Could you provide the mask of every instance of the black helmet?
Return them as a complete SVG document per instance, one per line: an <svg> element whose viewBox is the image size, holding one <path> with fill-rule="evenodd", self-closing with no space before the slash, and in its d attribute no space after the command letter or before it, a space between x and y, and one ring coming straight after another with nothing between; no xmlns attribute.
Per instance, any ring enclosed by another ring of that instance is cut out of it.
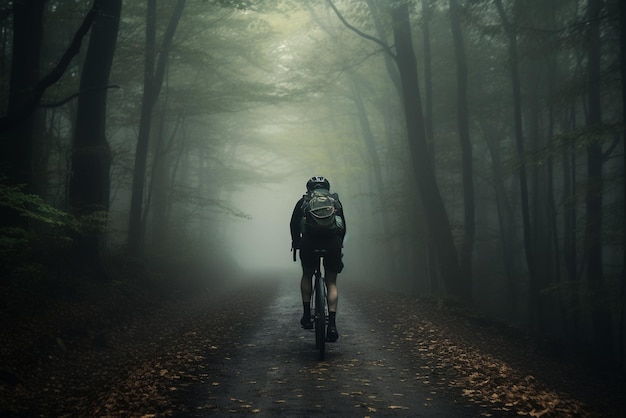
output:
<svg viewBox="0 0 626 418"><path fill-rule="evenodd" d="M314 176L307 181L306 187L309 192L313 190L321 188L323 189L330 190L330 185L329 181L325 178L321 176Z"/></svg>

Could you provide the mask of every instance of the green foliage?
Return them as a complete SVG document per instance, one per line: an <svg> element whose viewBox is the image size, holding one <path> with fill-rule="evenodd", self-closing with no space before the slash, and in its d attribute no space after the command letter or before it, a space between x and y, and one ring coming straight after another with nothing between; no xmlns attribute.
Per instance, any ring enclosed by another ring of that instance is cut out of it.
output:
<svg viewBox="0 0 626 418"><path fill-rule="evenodd" d="M20 185L9 185L3 182L0 185L0 207L7 208L17 211L20 216L52 226L62 226L68 224L69 214L53 207L48 204L38 195L23 192L24 186Z"/></svg>
<svg viewBox="0 0 626 418"><path fill-rule="evenodd" d="M62 228L78 234L82 234L96 230L101 230L106 226L107 218L107 210L101 210L95 211L79 216L75 216L52 206L46 202L38 195L26 193L23 185L11 185L4 181L0 181L0 207L7 208L15 211L21 216L40 224L51 227Z"/></svg>
<svg viewBox="0 0 626 418"><path fill-rule="evenodd" d="M65 225L69 217L66 213L47 204L37 195L25 193L21 185L9 185L3 180L0 184L0 207L17 212L20 216L49 227L59 227ZM38 265L28 261L28 257L31 253L38 236L32 231L17 227L2 227L0 231L0 261L5 271L24 277L38 274L40 269Z"/></svg>
<svg viewBox="0 0 626 418"><path fill-rule="evenodd" d="M44 274L45 269L42 263L58 263L60 255L69 248L73 237L96 233L104 230L107 222L107 212L102 210L93 212L79 216L75 216L52 206L46 202L38 195L26 193L23 185L11 185L6 181L0 181L0 207L15 212L20 216L28 220L28 228L9 226L0 228L0 263L4 273L20 279L40 276Z"/></svg>
<svg viewBox="0 0 626 418"><path fill-rule="evenodd" d="M103 232L106 230L108 219L108 212L105 210L99 210L77 216L70 216L68 222L65 224L70 231L77 235L84 235Z"/></svg>

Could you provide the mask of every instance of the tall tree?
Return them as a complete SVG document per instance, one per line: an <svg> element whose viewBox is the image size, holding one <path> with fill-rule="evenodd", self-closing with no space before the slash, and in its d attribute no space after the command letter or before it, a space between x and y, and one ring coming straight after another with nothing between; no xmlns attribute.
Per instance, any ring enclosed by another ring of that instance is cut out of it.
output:
<svg viewBox="0 0 626 418"><path fill-rule="evenodd" d="M424 75L425 93L424 119L426 136L429 148L430 157L433 164L433 170L435 170L435 154L433 124L433 97L432 74L432 50L431 45L430 22L432 15L432 0L422 0L422 24L423 46ZM428 236L428 270L430 287L430 291L435 294L438 289L438 273L436 257L436 252L433 237Z"/></svg>
<svg viewBox="0 0 626 418"><path fill-rule="evenodd" d="M6 112L6 120L20 120L3 131L0 140L0 172L12 183L26 186L26 192L30 191L32 176L31 156L32 152L33 132L35 125L33 117L34 109L26 113L26 109L32 101L33 91L39 79L40 73L40 55L42 39L43 24L44 0L13 2L12 8L13 26L13 39L9 94ZM25 219L21 218L17 212L3 207L0 213L0 221L3 226L26 226Z"/></svg>
<svg viewBox="0 0 626 418"><path fill-rule="evenodd" d="M602 172L603 162L602 143L595 138L587 146L587 179L585 236L586 272L587 284L592 296L592 318L594 337L594 341L598 350L604 354L608 354L612 351L611 322L611 316L606 302L603 297L605 289L602 260ZM601 44L600 23L602 4L602 0L588 0L587 7L588 103L588 114L587 125L589 132L601 129L602 120L601 77Z"/></svg>
<svg viewBox="0 0 626 418"><path fill-rule="evenodd" d="M147 0L146 40L144 68L144 86L139 130L136 148L129 219L128 242L129 253L136 256L141 255L143 247L144 225L144 219L142 219L144 195L146 167L153 109L155 104L158 99L163 82L173 38L186 4L186 0L177 0L167 28L157 55L156 44L156 22L157 0Z"/></svg>
<svg viewBox="0 0 626 418"><path fill-rule="evenodd" d="M532 243L530 213L525 157L525 149L522 120L522 106L521 83L519 72L518 55L518 33L517 20L521 3L517 0L513 4L513 19L509 19L500 0L494 0L508 38L509 69L511 81L513 104L514 134L517 153L519 160L519 179L523 227L524 245L529 278L529 322L532 329L537 329L540 319L537 315L540 292L537 279Z"/></svg>
<svg viewBox="0 0 626 418"><path fill-rule="evenodd" d="M622 124L626 124L626 3L620 0L619 5L620 50L621 91L622 111ZM626 354L624 350L624 340L626 331L625 326L625 317L624 306L626 302L626 244L623 249L623 262L620 289L620 356L623 368ZM623 126L622 131L623 166L626 171L626 127ZM624 183L623 197L625 203L626 201L626 180Z"/></svg>
<svg viewBox="0 0 626 418"><path fill-rule="evenodd" d="M375 139L360 91L356 83L356 75L352 79L352 86L353 98L356 108L358 118L371 166L373 171L372 175L374 178L376 189L380 191L378 194L378 209L382 220L383 230L383 234L388 235L391 233L389 214L385 209L385 202L383 190L385 190L383 176L380 159L376 147ZM391 245L387 245L386 254L388 269L392 274L396 273L395 266L393 262L393 253Z"/></svg>
<svg viewBox="0 0 626 418"><path fill-rule="evenodd" d="M434 237L437 254L438 267L444 281L448 295L455 299L467 301L470 296L468 284L463 280L449 220L436 180L429 155L424 124L424 117L421 102L416 60L412 42L409 8L407 2L391 5L391 15L396 52L396 60L402 85L403 101L409 144L411 164L414 171L425 212L429 228Z"/></svg>
<svg viewBox="0 0 626 418"><path fill-rule="evenodd" d="M98 211L106 211L109 205L110 185L110 170L111 160L109 146L106 135L107 96L109 77L117 41L122 0L95 0L93 8L98 14L93 26L84 64L82 69L76 119L73 141L72 166L69 185L69 199L72 210L81 215L88 215ZM99 266L100 252L104 231L97 227L86 232L86 235L76 240L74 248L83 264L95 267Z"/></svg>
<svg viewBox="0 0 626 418"><path fill-rule="evenodd" d="M457 74L457 114L458 134L461 148L462 160L462 175L464 203L464 236L460 258L461 268L465 277L464 279L471 287L472 279L472 257L475 235L475 215L473 169L473 157L469 123L468 100L468 69L460 18L461 10L457 0L449 0L451 26L454 44Z"/></svg>
<svg viewBox="0 0 626 418"><path fill-rule="evenodd" d="M491 166L494 188L500 239L501 256L508 286L505 299L507 299L509 312L517 312L520 290L519 281L515 278L519 263L516 249L518 241L517 237L518 233L515 223L514 203L508 197L505 182L506 177L504 165L502 161L502 143L505 136L503 130L496 126L496 122L489 116L479 120L491 160Z"/></svg>

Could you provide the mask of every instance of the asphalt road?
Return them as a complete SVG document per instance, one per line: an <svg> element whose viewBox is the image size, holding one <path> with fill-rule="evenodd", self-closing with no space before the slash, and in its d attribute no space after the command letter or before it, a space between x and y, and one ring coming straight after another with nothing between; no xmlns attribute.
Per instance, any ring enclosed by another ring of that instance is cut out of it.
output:
<svg viewBox="0 0 626 418"><path fill-rule="evenodd" d="M348 291L341 292L337 323L341 338L335 343L327 343L326 359L319 362L315 344L314 332L300 328L301 305L297 280L280 281L274 298L265 309L260 309L247 333L232 345L212 367L213 381L193 387L186 401L185 412L179 416L248 416L252 415L301 417L314 416L350 416L473 417L481 415L478 407L463 401L459 394L445 393L435 389L419 369L420 365L405 358L389 347L388 334L369 312L366 301L352 300Z"/></svg>

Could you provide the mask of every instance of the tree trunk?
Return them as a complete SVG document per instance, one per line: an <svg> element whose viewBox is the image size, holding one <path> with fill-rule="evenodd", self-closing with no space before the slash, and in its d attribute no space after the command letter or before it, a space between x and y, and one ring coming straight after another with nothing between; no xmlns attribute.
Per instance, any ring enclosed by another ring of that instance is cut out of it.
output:
<svg viewBox="0 0 626 418"><path fill-rule="evenodd" d="M423 21L422 25L423 39L423 43L425 95L425 107L424 111L425 117L425 129L429 152L430 157L433 165L433 170L436 170L435 161L435 154L433 120L432 62L430 34L430 20L431 16L432 0L423 0L422 5L422 10ZM428 270L430 290L434 296L438 291L438 287L439 276L438 272L435 246L433 237L429 236L427 245L428 253Z"/></svg>
<svg viewBox="0 0 626 418"><path fill-rule="evenodd" d="M563 252L565 271L567 275L567 281L569 285L567 290L571 295L567 309L570 314L566 318L566 329L569 335L576 337L580 327L580 288L578 284L578 276L576 244L577 238L577 194L575 186L577 182L576 169L577 164L575 147L571 138L569 142L563 150L562 156L563 198L564 203L563 216ZM570 115L569 120L564 121L563 125L574 130L576 125L576 104L573 102L569 111Z"/></svg>
<svg viewBox="0 0 626 418"><path fill-rule="evenodd" d="M462 170L464 205L464 237L460 260L465 283L471 290L472 280L472 257L475 235L475 212L473 178L473 156L469 128L469 122L467 98L467 63L460 21L460 7L457 0L449 0L451 26L454 42L454 47L457 69L457 112L458 132L462 154Z"/></svg>
<svg viewBox="0 0 626 418"><path fill-rule="evenodd" d="M517 39L517 29L516 24L509 21L503 8L501 0L494 0L508 36L509 46L508 44L513 102L515 143L520 166L519 173L520 191L525 252L529 278L529 325L532 330L538 329L540 319L538 315L539 287L537 281L535 264L532 244L530 214L525 157L525 151L522 122L522 109L521 86L518 64ZM517 10L520 1L515 0L513 7Z"/></svg>
<svg viewBox="0 0 626 418"><path fill-rule="evenodd" d="M166 112L164 109L161 113L158 138L153 157L150 183L144 216L147 220L150 216L151 224L152 248L160 252L165 251L168 245L169 232L171 226L167 214L172 203L173 179L171 171L172 150L179 134L179 129L183 121L183 115L178 115L172 129L171 133L167 133L167 142L165 139L166 134L165 130Z"/></svg>
<svg viewBox="0 0 626 418"><path fill-rule="evenodd" d="M99 12L93 25L88 49L82 71L78 101L76 122L73 141L72 167L69 185L69 199L71 210L80 215L89 215L99 211L107 211L109 206L110 186L110 167L111 161L109 145L106 137L107 87L117 39L122 0L96 0L93 8ZM97 225L75 240L74 250L78 259L85 265L95 267L100 265L100 251L103 245L104 230Z"/></svg>
<svg viewBox="0 0 626 418"><path fill-rule="evenodd" d="M142 254L144 232L143 228L142 215L144 195L144 189L147 155L153 108L156 101L154 90L154 69L156 58L156 0L148 0L146 20L146 39L144 63L144 86L138 137L136 148L129 219L128 242L129 254L137 256Z"/></svg>
<svg viewBox="0 0 626 418"><path fill-rule="evenodd" d="M397 54L396 58L402 84L403 99L412 168L415 174L430 230L435 239L439 269L445 284L449 296L454 299L468 301L469 294L467 284L463 282L450 224L436 180L429 156L424 126L424 118L420 98L419 85L417 75L417 66L412 43L408 6L405 2L391 8L391 13L395 43Z"/></svg>
<svg viewBox="0 0 626 418"><path fill-rule="evenodd" d="M38 81L40 72L40 55L42 39L44 0L13 2L13 38L11 72L8 102L6 112L8 118L13 117L27 107L32 97L33 90ZM32 114L28 119L4 131L0 140L0 171L13 184L25 185L24 192L29 194L32 181L32 165L31 161L34 123ZM2 207L0 211L0 226L8 226L25 228L27 224L26 219L21 217L15 210Z"/></svg>
<svg viewBox="0 0 626 418"><path fill-rule="evenodd" d="M565 295L565 288L562 279L562 253L559 239L558 222L554 184L554 157L551 153L548 158L547 165L547 192L548 216L550 235L550 244L554 249L551 260L554 270L554 281L558 287L557 296L558 307L562 326L565 331L569 332L568 328L571 316ZM555 52L546 58L547 64L547 92L548 98L555 97L558 65L557 58L557 54ZM556 109L553 100L548 100L548 129L547 136L548 142L547 146L552 148L554 141L554 135L556 128ZM546 13L548 30L556 30L558 26L556 20L556 11L555 4L551 2Z"/></svg>
<svg viewBox="0 0 626 418"><path fill-rule="evenodd" d="M185 6L185 0L178 0L176 4L167 29L163 39L158 57L158 62L155 67L156 55L156 0L148 0L146 32L146 46L144 66L144 88L138 138L136 148L129 219L128 248L130 255L140 256L143 250L144 222L142 218L147 157L153 109L160 92L171 45L177 26Z"/></svg>
<svg viewBox="0 0 626 418"><path fill-rule="evenodd" d="M372 169L378 197L378 210L380 213L383 229L383 236L391 236L391 224L386 206L385 195L384 197L385 186L381 169L381 165L376 148L375 139L372 131L364 104L358 89L353 82L353 95L359 121ZM394 261L393 247L390 245L385 245L387 270L393 277L397 277L397 265Z"/></svg>
<svg viewBox="0 0 626 418"><path fill-rule="evenodd" d="M548 182L546 164L531 163L528 172L530 178L529 193L529 204L531 212L531 230L533 258L536 267L534 293L536 299L533 304L537 311L536 316L542 319L537 321L534 328L539 335L544 335L549 325L553 323L554 312L551 295L541 292L541 289L547 288L552 285L550 281L553 276L552 265L554 250L551 244L551 239L548 207ZM542 114L543 110L539 92L541 87L542 77L546 70L539 62L531 62L525 69L528 73L526 88L527 105L524 114L526 118L528 151L530 155L546 148L545 140L542 134Z"/></svg>
<svg viewBox="0 0 626 418"><path fill-rule="evenodd" d="M481 124L484 138L491 158L495 197L497 207L503 266L506 274L507 284L507 294L508 308L512 318L516 316L518 311L519 297L520 291L516 273L519 269L516 261L518 258L515 250L518 238L514 220L514 214L511 203L507 195L506 186L504 181L506 177L502 162L500 142L504 135L491 125L489 120L481 120Z"/></svg>
<svg viewBox="0 0 626 418"><path fill-rule="evenodd" d="M626 124L626 3L620 0L619 5L620 50L621 89L622 109L622 121ZM623 370L626 357L624 349L624 339L626 338L625 319L626 315L624 311L626 300L626 246L623 247L623 267L620 288L620 327L619 346L620 362ZM623 166L626 170L626 128L622 133L623 137L622 139L623 161ZM624 191L623 198L626 203L626 182L624 182Z"/></svg>
<svg viewBox="0 0 626 418"><path fill-rule="evenodd" d="M587 270L587 285L592 298L592 320L595 345L599 354L610 356L612 352L611 318L605 297L605 293L602 260L602 173L603 159L601 143L594 139L587 147L587 179L585 241ZM588 118L587 125L590 132L602 128L600 73L601 69L600 11L602 6L601 0L588 0L588 95Z"/></svg>

